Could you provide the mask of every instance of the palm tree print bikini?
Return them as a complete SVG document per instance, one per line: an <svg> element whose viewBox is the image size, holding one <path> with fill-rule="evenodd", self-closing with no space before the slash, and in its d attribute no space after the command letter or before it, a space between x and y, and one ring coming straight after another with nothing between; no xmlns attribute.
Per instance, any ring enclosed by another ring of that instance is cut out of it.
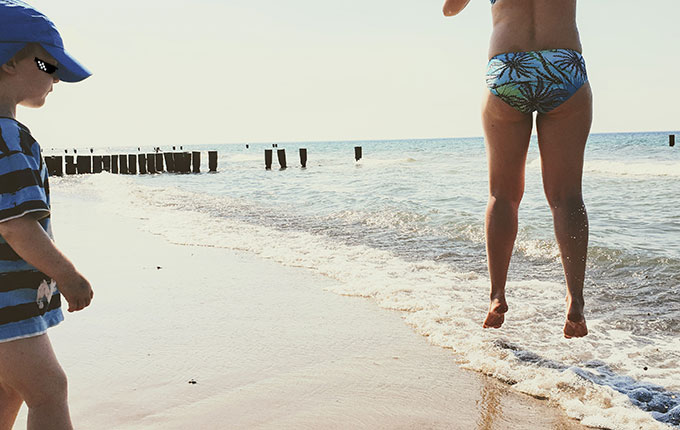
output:
<svg viewBox="0 0 680 430"><path fill-rule="evenodd" d="M579 52L569 49L551 49L549 50L505 53L494 56L488 63L486 77L487 86L492 93L514 108L523 113L530 113L536 111L543 113L551 111L566 101L588 81L584 58ZM491 0L492 5L498 0Z"/></svg>

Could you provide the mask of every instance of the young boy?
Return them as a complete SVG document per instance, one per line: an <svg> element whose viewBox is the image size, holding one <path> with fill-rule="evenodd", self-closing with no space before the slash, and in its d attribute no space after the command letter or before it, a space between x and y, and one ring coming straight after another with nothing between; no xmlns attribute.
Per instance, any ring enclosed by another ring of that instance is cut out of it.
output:
<svg viewBox="0 0 680 430"><path fill-rule="evenodd" d="M28 429L72 429L67 402L67 384L66 377L56 358L45 331L63 320L60 293L67 299L70 312L81 310L90 304L93 294L89 283L53 244L50 224L49 188L46 167L42 159L40 147L27 128L16 120L16 105L39 108L58 81L77 82L89 77L91 73L64 51L63 42L55 26L48 18L25 3L17 0L0 0L0 430L11 430L22 402L28 405Z"/></svg>

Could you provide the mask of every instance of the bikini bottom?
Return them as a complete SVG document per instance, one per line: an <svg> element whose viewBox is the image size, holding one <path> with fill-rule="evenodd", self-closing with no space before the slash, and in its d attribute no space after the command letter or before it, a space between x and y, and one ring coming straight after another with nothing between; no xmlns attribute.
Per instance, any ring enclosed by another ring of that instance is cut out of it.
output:
<svg viewBox="0 0 680 430"><path fill-rule="evenodd" d="M584 59L580 53L569 49L552 49L537 51L504 53L495 56L489 61L486 76L487 86L492 93L517 110L524 113L530 113L536 111L540 113L546 113L561 105L588 81Z"/></svg>

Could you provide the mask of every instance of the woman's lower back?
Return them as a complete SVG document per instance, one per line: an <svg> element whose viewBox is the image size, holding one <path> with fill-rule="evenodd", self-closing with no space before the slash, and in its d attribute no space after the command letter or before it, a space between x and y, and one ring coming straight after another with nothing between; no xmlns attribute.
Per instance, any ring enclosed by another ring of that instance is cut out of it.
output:
<svg viewBox="0 0 680 430"><path fill-rule="evenodd" d="M492 6L493 26L489 51L489 59L501 53L535 51L558 48L569 49L581 52L581 44L575 19L576 11L576 0L497 0Z"/></svg>

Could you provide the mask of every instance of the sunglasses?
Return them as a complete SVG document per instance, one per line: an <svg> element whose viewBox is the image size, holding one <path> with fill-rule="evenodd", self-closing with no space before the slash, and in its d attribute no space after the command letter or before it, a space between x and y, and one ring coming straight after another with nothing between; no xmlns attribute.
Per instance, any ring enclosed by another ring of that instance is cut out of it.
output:
<svg viewBox="0 0 680 430"><path fill-rule="evenodd" d="M52 64L46 62L36 57L35 56L34 60L39 70L40 70L50 75L55 73L58 69L58 67Z"/></svg>

